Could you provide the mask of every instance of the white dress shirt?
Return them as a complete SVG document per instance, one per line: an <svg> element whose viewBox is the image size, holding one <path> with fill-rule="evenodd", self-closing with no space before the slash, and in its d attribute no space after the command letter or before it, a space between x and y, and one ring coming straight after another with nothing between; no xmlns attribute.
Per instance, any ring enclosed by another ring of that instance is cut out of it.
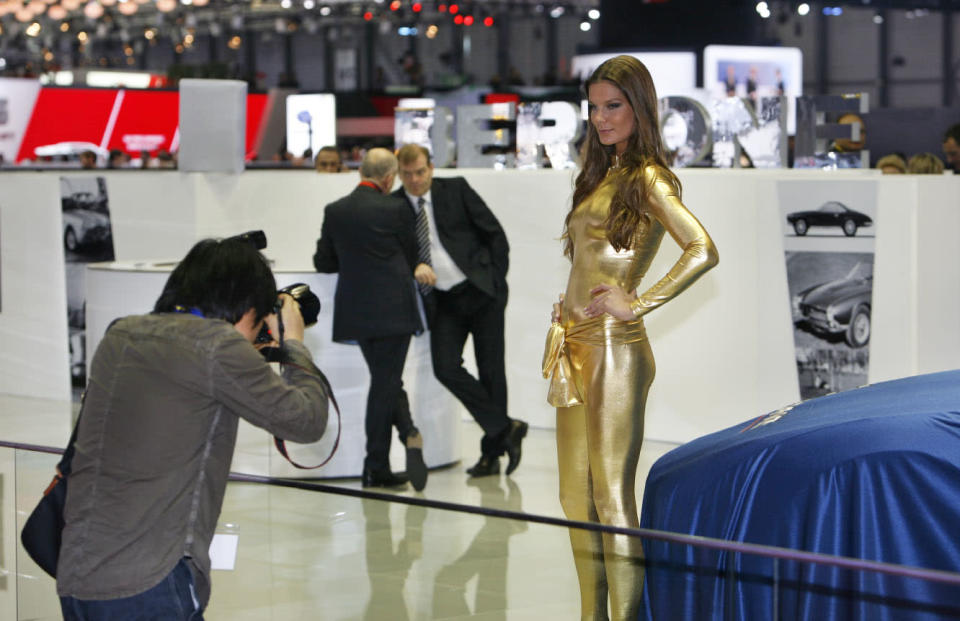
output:
<svg viewBox="0 0 960 621"><path fill-rule="evenodd" d="M434 287L440 290L448 290L466 280L466 276L455 263L440 241L430 190L421 197L425 200L424 207L427 211L429 228L430 248L430 256L432 268L436 275L437 281ZM406 195L412 204L415 214L419 214L418 197L414 196L405 190Z"/></svg>

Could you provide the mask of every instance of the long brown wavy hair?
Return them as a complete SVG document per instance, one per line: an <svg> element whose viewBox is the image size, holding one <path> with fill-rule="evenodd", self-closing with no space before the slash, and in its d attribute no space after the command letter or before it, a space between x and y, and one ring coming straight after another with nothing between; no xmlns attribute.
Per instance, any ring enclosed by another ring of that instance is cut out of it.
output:
<svg viewBox="0 0 960 621"><path fill-rule="evenodd" d="M601 81L606 81L616 86L626 98L634 114L634 132L628 139L627 146L620 158L620 168L609 173L615 175L616 189L605 224L607 238L616 251L631 247L638 229L650 219L644 209L650 189L644 181L644 169L651 164L660 167L659 175L675 187L679 196L681 189L680 181L669 169L667 156L660 132L657 97L652 79L644 64L632 56L621 55L606 61L599 66L584 84L584 92L588 97L590 86ZM582 168L576 179L571 208L564 221L564 254L572 259L573 250L568 229L573 210L603 182L613 161L616 145L601 145L597 131L591 120L588 124L587 135L581 150Z"/></svg>

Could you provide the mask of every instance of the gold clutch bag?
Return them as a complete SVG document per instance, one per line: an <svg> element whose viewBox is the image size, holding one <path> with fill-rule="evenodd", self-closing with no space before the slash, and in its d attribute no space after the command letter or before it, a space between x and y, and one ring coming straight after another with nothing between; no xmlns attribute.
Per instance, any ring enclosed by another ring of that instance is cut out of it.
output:
<svg viewBox="0 0 960 621"><path fill-rule="evenodd" d="M550 327L547 334L542 365L542 373L544 378L550 378L547 400L550 405L556 407L566 407L581 404L582 400L574 380L570 361L565 346L565 331L561 323L553 322Z"/></svg>

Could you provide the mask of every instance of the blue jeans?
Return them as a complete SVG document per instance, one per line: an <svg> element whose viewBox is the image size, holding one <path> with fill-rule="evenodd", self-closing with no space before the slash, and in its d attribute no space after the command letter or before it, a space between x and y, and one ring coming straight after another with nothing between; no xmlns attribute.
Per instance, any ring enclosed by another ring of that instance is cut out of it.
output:
<svg viewBox="0 0 960 621"><path fill-rule="evenodd" d="M196 599L192 573L186 561L182 559L175 567L159 584L140 594L117 599L105 600L82 600L67 596L60 598L64 621L203 621L202 611Z"/></svg>

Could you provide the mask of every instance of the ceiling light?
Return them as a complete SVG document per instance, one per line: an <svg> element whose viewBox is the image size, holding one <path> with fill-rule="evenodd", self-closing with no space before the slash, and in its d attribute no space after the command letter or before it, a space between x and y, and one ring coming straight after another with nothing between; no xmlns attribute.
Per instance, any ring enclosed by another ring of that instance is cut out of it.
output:
<svg viewBox="0 0 960 621"><path fill-rule="evenodd" d="M581 31L586 32L590 30L592 26L591 25L589 21L584 20L580 23L580 27L579 25Z"/></svg>
<svg viewBox="0 0 960 621"><path fill-rule="evenodd" d="M561 17L565 12L565 7L558 5L553 7L550 11L550 16L555 19Z"/></svg>
<svg viewBox="0 0 960 621"><path fill-rule="evenodd" d="M810 11L810 4L804 2L797 6L797 11L798 15L802 16L806 16Z"/></svg>
<svg viewBox="0 0 960 621"><path fill-rule="evenodd" d="M598 20L601 14L598 9L592 9L587 12L588 17L592 20Z"/></svg>
<svg viewBox="0 0 960 621"><path fill-rule="evenodd" d="M37 22L33 22L27 27L25 31L26 35L32 37L36 37L40 34L41 30L41 25Z"/></svg>
<svg viewBox="0 0 960 621"><path fill-rule="evenodd" d="M330 6L325 5L320 8L320 14L323 16L328 16L331 14L332 10Z"/></svg>

